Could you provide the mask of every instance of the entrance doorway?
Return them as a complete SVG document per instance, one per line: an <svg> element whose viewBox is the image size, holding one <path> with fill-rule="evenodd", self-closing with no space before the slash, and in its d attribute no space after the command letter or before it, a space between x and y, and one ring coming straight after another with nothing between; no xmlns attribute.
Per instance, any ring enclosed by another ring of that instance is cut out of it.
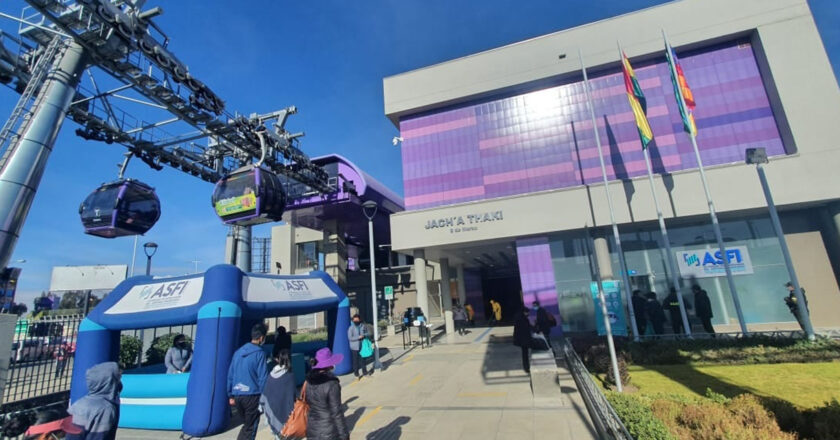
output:
<svg viewBox="0 0 840 440"><path fill-rule="evenodd" d="M492 314L492 309L490 306L490 299L495 300L500 304L502 312L501 322L512 324L516 313L522 305L521 282L519 276L518 271L514 274L502 274L486 273L490 271L482 271L482 281L484 301L484 305L488 319Z"/></svg>

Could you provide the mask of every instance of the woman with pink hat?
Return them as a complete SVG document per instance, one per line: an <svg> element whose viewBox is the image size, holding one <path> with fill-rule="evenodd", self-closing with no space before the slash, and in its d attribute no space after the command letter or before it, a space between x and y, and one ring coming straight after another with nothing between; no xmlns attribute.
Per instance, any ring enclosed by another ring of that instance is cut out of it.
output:
<svg viewBox="0 0 840 440"><path fill-rule="evenodd" d="M313 366L307 377L307 385L305 398L310 407L307 424L306 434L308 440L349 440L349 433L341 407L342 406L341 389L339 380L333 373L333 368L343 360L343 354L333 354L329 348L322 348L316 352Z"/></svg>

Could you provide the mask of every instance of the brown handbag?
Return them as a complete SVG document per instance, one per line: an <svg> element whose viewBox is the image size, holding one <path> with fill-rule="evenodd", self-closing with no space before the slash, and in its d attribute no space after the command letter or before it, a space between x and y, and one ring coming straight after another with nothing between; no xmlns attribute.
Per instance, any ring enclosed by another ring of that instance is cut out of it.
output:
<svg viewBox="0 0 840 440"><path fill-rule="evenodd" d="M296 400L292 411L280 434L285 439L302 439L306 437L306 431L307 427L308 415L310 408L305 399L305 391L307 386L307 382L304 382L301 391L300 397Z"/></svg>

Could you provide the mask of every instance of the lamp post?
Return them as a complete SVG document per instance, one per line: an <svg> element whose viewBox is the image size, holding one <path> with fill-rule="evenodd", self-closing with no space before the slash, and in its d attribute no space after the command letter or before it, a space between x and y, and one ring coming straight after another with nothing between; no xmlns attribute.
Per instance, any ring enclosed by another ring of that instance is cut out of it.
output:
<svg viewBox="0 0 840 440"><path fill-rule="evenodd" d="M756 165L758 175L767 203L772 223L779 242L786 266L790 277L790 281L793 285L798 311L806 337L810 340L814 340L815 336L803 294L796 274L774 202L771 193L764 169L762 164L769 163L765 148L750 148L746 150L746 163Z"/></svg>
<svg viewBox="0 0 840 440"><path fill-rule="evenodd" d="M146 242L143 246L144 252L147 256L146 275L149 276L151 269L151 261L154 254L156 253L158 246L155 242Z"/></svg>
<svg viewBox="0 0 840 440"><path fill-rule="evenodd" d="M369 244L371 281L371 296L373 313L374 343L374 369L382 369L380 361L378 342L379 337L378 320L378 309L376 291L375 258L373 230L373 225L372 221L378 210L378 204L371 200L367 200L362 205L362 210L364 215L368 220Z"/></svg>
<svg viewBox="0 0 840 440"><path fill-rule="evenodd" d="M147 257L146 275L150 277L151 267L152 256L156 253L158 246L155 242L147 242L143 244L144 253ZM140 332L141 348L139 351L137 359L137 367L141 367L143 349L144 337L144 329L141 329Z"/></svg>

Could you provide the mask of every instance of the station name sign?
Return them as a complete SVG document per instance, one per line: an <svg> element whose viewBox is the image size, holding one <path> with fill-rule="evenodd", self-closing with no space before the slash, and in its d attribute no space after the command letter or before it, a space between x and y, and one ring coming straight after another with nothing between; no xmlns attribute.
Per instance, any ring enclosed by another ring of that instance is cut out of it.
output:
<svg viewBox="0 0 840 440"><path fill-rule="evenodd" d="M425 226L425 230L440 229L448 228L450 233L457 233L478 230L478 225L483 223L501 221L505 220L502 209L496 211L492 211L480 213L464 215L445 217L428 220Z"/></svg>

